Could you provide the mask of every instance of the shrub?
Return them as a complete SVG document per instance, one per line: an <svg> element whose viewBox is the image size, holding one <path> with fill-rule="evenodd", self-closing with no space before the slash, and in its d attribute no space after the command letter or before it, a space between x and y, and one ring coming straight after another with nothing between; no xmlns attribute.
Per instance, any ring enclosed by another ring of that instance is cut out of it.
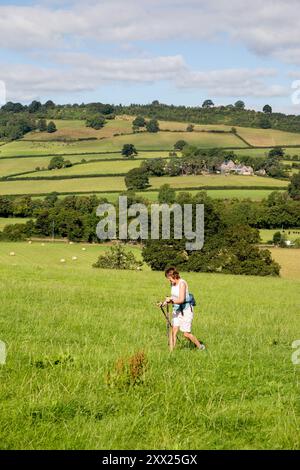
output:
<svg viewBox="0 0 300 470"><path fill-rule="evenodd" d="M135 168L131 170L130 170L125 177L125 181L126 187L130 190L141 190L146 189L149 185L149 179L147 174L144 170L143 168Z"/></svg>
<svg viewBox="0 0 300 470"><path fill-rule="evenodd" d="M133 253L129 251L125 251L124 247L120 244L118 244L110 248L109 252L99 256L97 262L93 264L93 267L98 268L110 269L131 270L140 270L142 267L142 262L138 261L135 257Z"/></svg>
<svg viewBox="0 0 300 470"><path fill-rule="evenodd" d="M52 121L51 120L47 126L47 132L49 133L53 133L57 131L57 129L55 123Z"/></svg>
<svg viewBox="0 0 300 470"><path fill-rule="evenodd" d="M143 384L145 379L145 373L147 369L148 364L148 360L144 352L145 351L139 351L132 356L128 358L121 357L117 360L113 369L108 371L105 376L105 380L106 384L110 387L116 387L120 389L127 388Z"/></svg>

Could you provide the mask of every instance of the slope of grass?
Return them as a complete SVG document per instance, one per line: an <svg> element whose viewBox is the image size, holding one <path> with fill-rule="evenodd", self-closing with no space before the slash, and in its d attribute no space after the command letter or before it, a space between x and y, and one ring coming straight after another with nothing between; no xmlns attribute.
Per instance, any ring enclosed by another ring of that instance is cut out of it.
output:
<svg viewBox="0 0 300 470"><path fill-rule="evenodd" d="M171 132L160 132L152 134L143 132L136 134L106 138L102 140L77 142L52 142L48 141L42 142L27 142L23 140L10 143L0 148L0 156L29 155L37 155L69 153L78 153L104 151L120 151L125 143L131 143L135 145L137 149L144 150L170 150L178 140L184 140L188 143L206 148L215 147L242 147L246 145L233 135L229 134L198 133L180 132L173 133Z"/></svg>
<svg viewBox="0 0 300 470"><path fill-rule="evenodd" d="M300 145L300 133L292 133L271 129L263 129L240 127L236 127L238 134L243 138L250 144L254 146L264 146L269 147L291 145Z"/></svg>
<svg viewBox="0 0 300 470"><path fill-rule="evenodd" d="M205 354L192 349L183 341L171 356L167 349L164 319L154 303L168 293L169 287L162 273L94 270L89 266L99 251L99 247L87 248L87 252L81 252L81 245L62 245L51 250L49 246L17 244L0 244L0 280L2 293L0 319L1 340L7 344L7 363L0 367L1 386L0 449L295 449L299 449L299 369L291 363L292 345L300 328L298 309L300 298L299 281L189 273L184 275L199 302L194 321L194 332L209 345ZM145 352L148 362L143 382L139 386L107 385L105 378L119 358L125 359L141 350ZM70 261L70 255L78 254L78 263ZM68 261L63 266L58 260L63 255ZM13 249L15 257L7 255Z"/></svg>
<svg viewBox="0 0 300 470"><path fill-rule="evenodd" d="M123 177L114 176L108 177L74 178L65 180L40 180L4 181L0 182L0 194L42 194L52 192L64 193L67 192L88 192L99 191L103 192L108 191L122 191L126 189ZM202 175L196 176L192 176L166 177L156 177L150 178L150 184L153 189L157 189L164 184L170 184L174 189L183 188L198 188L210 186L214 187L233 186L240 186L241 188L249 186L264 186L283 188L287 187L288 181L276 180L271 178L254 176L252 177L231 175L227 176L217 175L210 175L206 176Z"/></svg>
<svg viewBox="0 0 300 470"><path fill-rule="evenodd" d="M241 188L244 186L276 186L284 188L288 185L288 181L278 180L273 178L254 176L249 176L230 175L226 176L222 175L187 175L189 176L167 177L156 177L150 178L150 182L153 188L157 188L164 184L169 184L174 188L185 187L218 186L240 186Z"/></svg>
<svg viewBox="0 0 300 470"><path fill-rule="evenodd" d="M112 174L110 175L121 173L125 174L132 169L140 166L141 161L137 160L138 161L132 160L118 161L114 162L112 158L109 162L95 162L82 164L62 169L30 173L23 176L28 177L37 177L41 176L45 177L60 176L82 175L97 174Z"/></svg>
<svg viewBox="0 0 300 470"><path fill-rule="evenodd" d="M38 167L41 169L47 169L51 159L51 156L42 156L40 157L14 158L13 157L0 159L0 176L7 176L19 173L33 171ZM108 160L112 162L117 159L126 161L120 153L104 154L79 155L73 156L72 155L64 157L66 160L70 160L72 164L80 162L84 160L87 162L91 160ZM164 158L168 157L169 152L165 151L157 152L147 152L143 151L138 153L136 159ZM118 166L119 162L115 162L110 164ZM180 151L176 154L180 157ZM137 166L140 165L140 161L138 161Z"/></svg>
<svg viewBox="0 0 300 470"><path fill-rule="evenodd" d="M113 120L108 120L102 129L98 130L86 127L86 121L82 120L54 120L58 131L52 134L36 131L27 134L24 138L26 140L43 140L70 139L89 138L91 137L99 139L105 137L112 137L116 133L132 133L132 121L126 118L126 120L119 118Z"/></svg>

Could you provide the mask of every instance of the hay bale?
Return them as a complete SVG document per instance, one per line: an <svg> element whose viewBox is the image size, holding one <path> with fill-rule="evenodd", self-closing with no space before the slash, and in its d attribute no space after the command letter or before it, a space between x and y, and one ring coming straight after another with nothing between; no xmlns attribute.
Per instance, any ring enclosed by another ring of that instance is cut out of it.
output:
<svg viewBox="0 0 300 470"><path fill-rule="evenodd" d="M72 259L74 261L78 259L76 256L73 256Z"/></svg>
<svg viewBox="0 0 300 470"><path fill-rule="evenodd" d="M15 256L15 252L10 252L10 256Z"/></svg>
<svg viewBox="0 0 300 470"><path fill-rule="evenodd" d="M65 263L67 261L65 259L61 259L60 261L61 263Z"/></svg>

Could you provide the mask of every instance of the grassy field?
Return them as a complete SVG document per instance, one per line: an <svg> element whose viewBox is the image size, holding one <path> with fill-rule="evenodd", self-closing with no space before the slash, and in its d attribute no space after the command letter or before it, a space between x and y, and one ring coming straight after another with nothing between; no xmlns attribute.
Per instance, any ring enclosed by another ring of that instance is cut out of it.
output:
<svg viewBox="0 0 300 470"><path fill-rule="evenodd" d="M192 175L187 176L169 177L156 177L150 178L150 182L153 188L157 188L164 184L170 184L174 188L184 187L211 186L241 186L241 188L244 186L276 186L284 188L288 185L288 181L276 180L272 178L255 176L251 176L227 175L228 176L220 175L200 175L196 176Z"/></svg>
<svg viewBox="0 0 300 470"><path fill-rule="evenodd" d="M281 272L281 277L288 279L295 279L300 280L300 249L292 248L279 248L270 248L271 253L273 258L282 266Z"/></svg>
<svg viewBox="0 0 300 470"><path fill-rule="evenodd" d="M234 198L242 200L243 199L249 199L257 201L267 198L272 191L270 190L259 190L239 189L235 190L229 189L223 189L221 190L206 190L208 196L214 199L232 199ZM145 192L137 192L137 194L146 199L150 201L157 201L158 195L158 191L149 191ZM119 193L108 193L104 194L101 194L102 197L106 197L109 201L115 202L117 200ZM195 195L199 190L190 190L189 193ZM176 191L177 196L183 191Z"/></svg>
<svg viewBox="0 0 300 470"><path fill-rule="evenodd" d="M95 152L100 151L120 151L125 143L131 143L135 145L137 149L144 150L170 150L178 140L185 140L190 144L200 146L204 148L217 147L233 147L235 146L242 147L246 145L233 135L227 134L200 133L178 132L174 133L170 132L159 132L154 134L148 133L141 133L130 135L120 136L93 141L67 142L52 142L48 141L42 142L28 142L24 140L12 142L0 148L0 156L33 155L31 156L50 154Z"/></svg>
<svg viewBox="0 0 300 470"><path fill-rule="evenodd" d="M130 160L113 162L113 158L111 161L105 162L95 162L77 165L68 168L64 168L57 170L53 170L27 174L26 177L51 176L61 176L78 175L101 174L112 174L121 173L125 174L132 169L140 166L141 161Z"/></svg>
<svg viewBox="0 0 300 470"><path fill-rule="evenodd" d="M273 147L268 147L270 148L265 148L261 149L249 148L234 150L234 152L238 155L243 156L262 157L266 157L268 153L271 149ZM284 151L285 151L286 155L300 155L300 148L289 148L283 147Z"/></svg>
<svg viewBox="0 0 300 470"><path fill-rule="evenodd" d="M111 176L111 177L74 178L67 180L49 180L41 181L37 180L23 181L4 181L0 182L0 194L4 195L15 194L36 194L54 192L62 193L66 192L121 191L126 190L124 177ZM163 184L170 184L174 189L192 187L210 186L240 186L241 190L245 186L273 186L285 188L288 183L287 181L277 180L270 178L252 176L252 177L231 175L227 176L215 175L210 175L206 176L200 175L199 176L169 177L156 177L150 178L150 183L154 189L158 189Z"/></svg>
<svg viewBox="0 0 300 470"><path fill-rule="evenodd" d="M300 240L300 227L299 229L295 228L294 228L282 230L276 229L261 229L260 232L261 238L264 243L268 243L267 242L272 240L273 238L274 233L278 232L278 231L285 235L287 240L291 240L293 241L299 238Z"/></svg>
<svg viewBox="0 0 300 470"><path fill-rule="evenodd" d="M265 146L269 147L291 145L300 145L300 133L292 133L271 129L263 129L240 127L236 127L238 134L243 138L250 144L254 146Z"/></svg>
<svg viewBox="0 0 300 470"><path fill-rule="evenodd" d="M6 225L17 224L21 224L25 223L30 220L32 219L28 218L4 218L0 217L0 230L1 232Z"/></svg>
<svg viewBox="0 0 300 470"><path fill-rule="evenodd" d="M274 279L189 273L184 275L199 302L194 318L194 331L208 346L208 352L198 352L182 342L171 356L167 349L164 320L153 304L169 292L163 273L95 270L90 266L103 247L87 246L84 253L81 245L4 244L0 243L0 277L2 306L0 316L1 340L7 344L7 363L0 367L1 384L0 449L285 449L299 449L299 367L291 363L292 345L300 328L299 311L300 293L298 280ZM127 387L121 380L108 386L105 376L114 370L116 361L128 358L142 350L148 360L146 370L139 385ZM65 265L58 262L62 256L66 259ZM134 296L128 294L134 285ZM78 261L70 261L75 253ZM12 250L16 256L8 256Z"/></svg>
<svg viewBox="0 0 300 470"><path fill-rule="evenodd" d="M108 120L103 128L99 130L95 130L91 128L86 127L84 120L54 120L58 131L52 134L44 132L35 131L25 135L24 140L53 140L62 138L69 139L89 138L92 137L99 139L105 137L112 137L116 133L132 133L132 119L127 118L125 119L117 118L114 120Z"/></svg>
<svg viewBox="0 0 300 470"><path fill-rule="evenodd" d="M33 171L38 167L41 169L47 169L51 159L51 156L43 156L39 157L15 158L13 157L0 159L0 177L29 171ZM119 162L113 162L117 159L123 159L125 163L126 161L120 153L115 153L111 154L99 154L68 156L64 158L70 160L73 164L80 162L84 159L85 161L96 160L110 160L109 165L115 165L117 173L117 169ZM135 157L138 159L165 158L169 156L169 152L165 151L157 152L148 152L142 151ZM135 164L140 166L140 160ZM177 153L179 157L181 153Z"/></svg>

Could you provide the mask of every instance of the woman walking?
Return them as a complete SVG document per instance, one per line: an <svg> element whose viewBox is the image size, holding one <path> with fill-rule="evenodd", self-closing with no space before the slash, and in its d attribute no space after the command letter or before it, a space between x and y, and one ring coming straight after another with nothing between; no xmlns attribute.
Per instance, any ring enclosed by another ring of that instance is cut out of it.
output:
<svg viewBox="0 0 300 470"><path fill-rule="evenodd" d="M173 305L172 330L172 339L171 350L176 346L177 334L179 330L183 333L185 338L192 342L200 350L206 350L205 345L198 340L191 332L193 316L193 308L189 300L189 292L187 282L181 278L179 273L174 267L170 267L165 272L165 277L171 282L171 297L166 297L164 304L169 303Z"/></svg>

